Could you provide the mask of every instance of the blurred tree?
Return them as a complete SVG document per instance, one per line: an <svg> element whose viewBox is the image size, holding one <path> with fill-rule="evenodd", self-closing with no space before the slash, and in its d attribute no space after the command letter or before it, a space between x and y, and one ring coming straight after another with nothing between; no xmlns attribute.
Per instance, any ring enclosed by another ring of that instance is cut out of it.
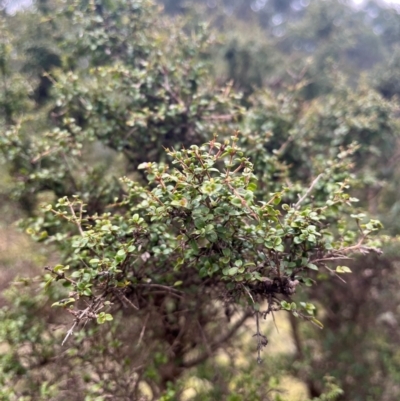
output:
<svg viewBox="0 0 400 401"><path fill-rule="evenodd" d="M398 206L398 114L395 53L397 13L372 1L358 11L342 1L207 2L206 7L177 2L166 2L167 15L149 0L41 1L28 11L2 15L0 120L5 204L18 202L26 217L21 224L38 243L38 251L50 254L46 275L19 281L6 292L7 304L1 311L0 339L6 350L0 360L0 398L5 400L200 399L249 400L286 399L279 383L284 374L304 381L311 398L349 400L398 400L398 356L388 344L398 344L397 269L396 238L369 239L381 225L374 218L378 214L389 223L387 233L398 233L393 216ZM259 320L279 310L288 310L296 353L274 356L266 369L254 363L267 341ZM366 253L382 245L387 249L386 259L368 256L350 261L345 260L356 251ZM318 333L298 321L298 316L321 326L315 315L317 309L326 328ZM344 286L339 277L350 270L337 259L342 259L355 272ZM191 396L186 389L191 386L197 394ZM211 24L198 23L212 16ZM220 356L228 354L229 364Z"/></svg>

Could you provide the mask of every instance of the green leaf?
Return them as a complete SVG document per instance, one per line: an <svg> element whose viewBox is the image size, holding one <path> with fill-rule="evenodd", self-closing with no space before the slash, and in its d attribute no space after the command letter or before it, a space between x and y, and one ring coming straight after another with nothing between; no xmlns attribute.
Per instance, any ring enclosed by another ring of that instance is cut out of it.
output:
<svg viewBox="0 0 400 401"><path fill-rule="evenodd" d="M314 316L310 321L319 328L322 329L324 328L323 324L317 319Z"/></svg>
<svg viewBox="0 0 400 401"><path fill-rule="evenodd" d="M126 256L126 254L125 250L122 250L122 249L118 251L115 258L116 262L119 263L125 260Z"/></svg>
<svg viewBox="0 0 400 401"><path fill-rule="evenodd" d="M316 266L316 265L312 263L308 263L307 266L308 268L314 270L318 271L318 269L319 271L318 266Z"/></svg>
<svg viewBox="0 0 400 401"><path fill-rule="evenodd" d="M303 280L306 286L309 287L310 287L314 284L314 280L313 280L309 278L303 278Z"/></svg>
<svg viewBox="0 0 400 401"><path fill-rule="evenodd" d="M230 258L228 255L227 257L223 257L219 259L219 262L223 264L228 264L230 260Z"/></svg>
<svg viewBox="0 0 400 401"><path fill-rule="evenodd" d="M189 245L196 255L197 253L198 255L199 249L197 243L195 240L191 240L189 243Z"/></svg>
<svg viewBox="0 0 400 401"><path fill-rule="evenodd" d="M272 203L276 206L280 204L281 202L281 197L277 196L278 197L275 197Z"/></svg>
<svg viewBox="0 0 400 401"><path fill-rule="evenodd" d="M232 197L231 200L230 200L233 205L237 207L241 207L242 206L242 202L239 198L235 197Z"/></svg>
<svg viewBox="0 0 400 401"><path fill-rule="evenodd" d="M238 272L238 268L237 267L233 267L228 270L228 275L232 276L236 274Z"/></svg>
<svg viewBox="0 0 400 401"><path fill-rule="evenodd" d="M76 301L75 298L70 297L59 301L52 304L51 307L58 306L65 306L72 303Z"/></svg>
<svg viewBox="0 0 400 401"><path fill-rule="evenodd" d="M257 190L257 186L256 182L253 181L249 183L247 187L247 190L254 192Z"/></svg>
<svg viewBox="0 0 400 401"><path fill-rule="evenodd" d="M337 266L335 271L337 272L335 273L352 273L351 269L349 267L345 266Z"/></svg>
<svg viewBox="0 0 400 401"><path fill-rule="evenodd" d="M60 264L57 265L53 268L54 272L62 272L64 268L64 266Z"/></svg>
<svg viewBox="0 0 400 401"><path fill-rule="evenodd" d="M228 248L224 248L222 251L222 253L225 254L223 255L227 257L231 255L231 250Z"/></svg>
<svg viewBox="0 0 400 401"><path fill-rule="evenodd" d="M80 270L78 271L74 271L71 275L72 278L78 278L82 276L83 272L84 271Z"/></svg>
<svg viewBox="0 0 400 401"><path fill-rule="evenodd" d="M294 244L298 245L299 244L303 242L303 241L299 236L295 236L297 237L294 237Z"/></svg>
<svg viewBox="0 0 400 401"><path fill-rule="evenodd" d="M50 287L51 283L52 283L56 280L52 277L48 279L45 284L44 287L46 289Z"/></svg>
<svg viewBox="0 0 400 401"><path fill-rule="evenodd" d="M105 314L106 313L102 312L98 315L97 319L96 319L98 324L102 324L105 323Z"/></svg>

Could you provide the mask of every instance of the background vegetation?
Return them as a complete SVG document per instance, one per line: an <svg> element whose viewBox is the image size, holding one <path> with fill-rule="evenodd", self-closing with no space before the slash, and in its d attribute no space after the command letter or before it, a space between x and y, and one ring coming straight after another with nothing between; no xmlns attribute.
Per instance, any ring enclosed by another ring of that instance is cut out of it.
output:
<svg viewBox="0 0 400 401"><path fill-rule="evenodd" d="M0 251L0 400L304 400L392 401L400 399L399 272L400 143L400 10L377 1L367 1L357 8L351 1L321 0L194 1L164 0L159 5L149 0L37 0L30 8L13 12L1 1L0 38L0 194L1 200Z"/></svg>

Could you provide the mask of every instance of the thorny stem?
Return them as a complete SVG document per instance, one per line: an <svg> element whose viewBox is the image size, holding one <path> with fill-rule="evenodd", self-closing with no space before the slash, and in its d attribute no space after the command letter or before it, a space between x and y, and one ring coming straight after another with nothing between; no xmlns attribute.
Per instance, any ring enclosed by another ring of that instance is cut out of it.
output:
<svg viewBox="0 0 400 401"><path fill-rule="evenodd" d="M66 342L70 335L71 336L73 333L73 331L79 320L77 318L74 323L70 329L68 331L63 341L62 340L61 346L63 346L65 342Z"/></svg>
<svg viewBox="0 0 400 401"><path fill-rule="evenodd" d="M68 331L63 341L62 340L61 346L65 345L64 344L67 340L73 333L73 331L76 326L85 315L90 311L90 307L88 307L84 310L83 310L79 316L76 316L75 320L72 326Z"/></svg>
<svg viewBox="0 0 400 401"><path fill-rule="evenodd" d="M92 302L90 306L89 306L80 313L78 311L70 310L72 309L67 309L71 314L75 315L74 323L68 331L64 339L61 343L62 347L67 340L73 333L74 329L87 314L88 316L89 314L88 319L97 317L96 313L105 305L102 305L101 301L104 296L103 292L102 294L98 295Z"/></svg>

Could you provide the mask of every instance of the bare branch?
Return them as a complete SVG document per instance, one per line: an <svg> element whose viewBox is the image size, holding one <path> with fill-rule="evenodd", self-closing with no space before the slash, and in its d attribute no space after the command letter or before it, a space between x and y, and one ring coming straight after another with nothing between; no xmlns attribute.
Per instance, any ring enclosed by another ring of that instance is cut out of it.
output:
<svg viewBox="0 0 400 401"><path fill-rule="evenodd" d="M319 174L314 180L311 184L310 186L306 192L299 200L295 205L294 208L297 209L298 209L300 205L307 197L311 192L319 180L322 176L324 174Z"/></svg>
<svg viewBox="0 0 400 401"><path fill-rule="evenodd" d="M70 201L68 199L68 203L72 216L73 214L74 220L74 221L76 225L77 226L81 236L84 237L84 233L82 228L81 225L80 221L77 217L74 210L72 205ZM80 214L81 216L82 210L82 206L81 204Z"/></svg>
<svg viewBox="0 0 400 401"><path fill-rule="evenodd" d="M137 347L139 347L143 338L145 331L148 319L149 319L150 314L147 314L146 318L141 331L137 345Z"/></svg>
<svg viewBox="0 0 400 401"><path fill-rule="evenodd" d="M338 278L344 283L346 283L346 281L341 277L333 270L329 268L326 264L322 265L330 272Z"/></svg>
<svg viewBox="0 0 400 401"><path fill-rule="evenodd" d="M219 339L210 345L210 349L214 352L219 348L219 346L229 340L238 330L248 318L252 315L252 311L248 309L248 311L244 313L242 317L234 324L228 332ZM183 362L182 367L185 368L190 368L195 366L203 362L209 358L209 354L210 353L206 352L191 360L186 362Z"/></svg>

